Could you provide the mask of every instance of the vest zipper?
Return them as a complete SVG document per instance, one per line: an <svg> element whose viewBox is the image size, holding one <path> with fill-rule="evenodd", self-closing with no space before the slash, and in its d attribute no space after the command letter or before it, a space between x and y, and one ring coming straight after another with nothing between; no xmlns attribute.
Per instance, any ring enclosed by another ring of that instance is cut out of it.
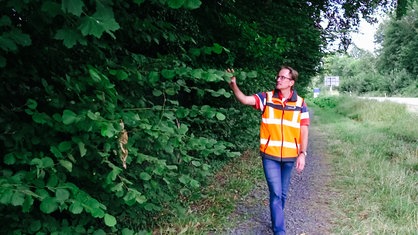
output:
<svg viewBox="0 0 418 235"><path fill-rule="evenodd" d="M285 106L285 102L283 108L282 112L281 123L281 130L282 138L281 143L282 141L281 146L281 157L280 155L281 163L283 158L283 154L284 138L284 132L283 123L284 115L285 109L284 111Z"/></svg>

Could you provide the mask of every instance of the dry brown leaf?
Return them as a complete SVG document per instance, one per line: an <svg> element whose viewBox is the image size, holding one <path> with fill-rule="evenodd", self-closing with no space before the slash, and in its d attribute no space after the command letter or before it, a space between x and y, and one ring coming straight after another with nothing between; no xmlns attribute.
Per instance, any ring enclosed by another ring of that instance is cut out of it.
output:
<svg viewBox="0 0 418 235"><path fill-rule="evenodd" d="M119 140L119 145L121 149L120 159L121 159L123 166L124 169L128 168L127 167L126 162L128 155L128 150L125 145L128 143L128 133L124 128L124 124L122 120L121 119L120 123L122 130L119 137L118 142Z"/></svg>

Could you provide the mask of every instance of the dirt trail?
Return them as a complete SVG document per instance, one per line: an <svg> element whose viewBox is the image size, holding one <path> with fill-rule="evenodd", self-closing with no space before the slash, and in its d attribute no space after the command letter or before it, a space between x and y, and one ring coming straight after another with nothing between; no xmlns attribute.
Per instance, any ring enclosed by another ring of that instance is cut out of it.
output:
<svg viewBox="0 0 418 235"><path fill-rule="evenodd" d="M310 128L310 139L309 150L306 169L300 174L294 174L292 178L292 185L289 191L289 199L286 206L287 229L288 235L298 234L317 235L331 234L331 219L335 218L330 209L330 202L337 197L330 184L333 173L330 164L330 156L326 154L327 150L326 144L328 140L327 136L315 127Z"/></svg>
<svg viewBox="0 0 418 235"><path fill-rule="evenodd" d="M292 178L285 209L287 232L288 235L318 235L331 234L332 218L336 218L332 215L330 208L330 200L335 200L337 194L332 191L330 184L332 173L329 164L330 156L326 154L326 150L327 136L319 129L311 124L309 138L308 155L305 170L300 174L294 171ZM268 204L268 190L265 181L261 181L256 185L255 189L251 192L239 203L235 212L232 216L242 218L241 222L234 228L222 233L229 235L267 235L272 234L270 228L270 214Z"/></svg>

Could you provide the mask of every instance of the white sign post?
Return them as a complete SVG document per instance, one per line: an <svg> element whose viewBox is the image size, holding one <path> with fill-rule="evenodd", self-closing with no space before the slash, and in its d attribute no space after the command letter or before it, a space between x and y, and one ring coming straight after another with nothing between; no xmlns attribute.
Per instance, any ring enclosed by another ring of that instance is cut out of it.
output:
<svg viewBox="0 0 418 235"><path fill-rule="evenodd" d="M324 79L325 86L329 86L330 88L331 93L332 91L332 87L335 86L339 86L339 76L325 76Z"/></svg>

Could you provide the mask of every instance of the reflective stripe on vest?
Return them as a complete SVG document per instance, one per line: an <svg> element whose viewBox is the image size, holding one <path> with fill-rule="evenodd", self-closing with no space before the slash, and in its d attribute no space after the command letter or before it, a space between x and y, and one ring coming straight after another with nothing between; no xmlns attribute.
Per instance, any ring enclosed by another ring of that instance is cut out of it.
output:
<svg viewBox="0 0 418 235"><path fill-rule="evenodd" d="M266 92L266 99L265 108L263 112L260 130L260 151L274 157L289 158L294 158L298 156L300 145L300 124L303 99L298 96L296 101L287 100L285 104L278 98L273 98L273 92Z"/></svg>

